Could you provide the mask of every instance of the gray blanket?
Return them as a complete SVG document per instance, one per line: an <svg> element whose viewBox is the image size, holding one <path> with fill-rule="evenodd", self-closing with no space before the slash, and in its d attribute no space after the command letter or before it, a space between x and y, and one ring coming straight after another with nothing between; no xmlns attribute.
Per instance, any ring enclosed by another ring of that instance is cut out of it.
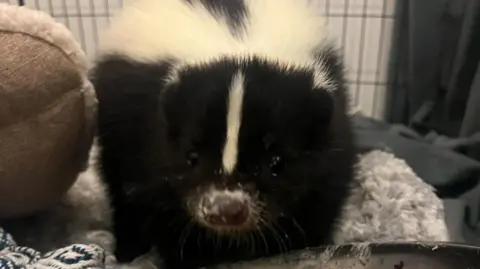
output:
<svg viewBox="0 0 480 269"><path fill-rule="evenodd" d="M480 133L467 137L452 139L432 132L422 135L410 128L400 125L393 125L356 115L354 120L358 146L366 150L381 148L387 149L399 158L403 159L413 169L415 173L427 183L433 186L438 196L443 199L447 224L450 231L452 241L480 245L480 153Z"/></svg>

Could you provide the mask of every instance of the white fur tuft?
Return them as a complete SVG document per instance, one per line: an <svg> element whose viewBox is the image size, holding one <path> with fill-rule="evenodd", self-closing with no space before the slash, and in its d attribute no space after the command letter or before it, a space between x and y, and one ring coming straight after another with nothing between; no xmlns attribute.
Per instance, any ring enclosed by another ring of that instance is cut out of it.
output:
<svg viewBox="0 0 480 269"><path fill-rule="evenodd" d="M238 35L234 35L229 29L226 19L218 15L214 15L207 10L200 1L194 1L190 4L182 0L135 0L128 4L115 17L100 43L100 50L102 54L113 53L124 55L141 62L153 62L164 59L175 59L180 61L180 66L208 62L225 56L236 57L243 59L254 55L274 62L286 68L305 67L316 70L315 81L316 86L330 89L332 85L325 75L325 71L321 62L315 61L312 54L327 43L325 23L320 11L321 0L244 0L247 11L242 29Z"/></svg>

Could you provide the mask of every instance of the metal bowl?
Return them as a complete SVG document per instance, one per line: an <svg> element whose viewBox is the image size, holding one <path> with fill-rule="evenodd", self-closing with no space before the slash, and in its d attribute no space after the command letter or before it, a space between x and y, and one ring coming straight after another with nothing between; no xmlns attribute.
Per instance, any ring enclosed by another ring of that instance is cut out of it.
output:
<svg viewBox="0 0 480 269"><path fill-rule="evenodd" d="M248 262L238 263L234 265L222 266L216 268L259 269L289 269L293 268L298 269L335 269L475 269L480 268L480 247L459 244L447 243L436 243L432 242L424 243L365 243L323 247L296 252L271 258Z"/></svg>

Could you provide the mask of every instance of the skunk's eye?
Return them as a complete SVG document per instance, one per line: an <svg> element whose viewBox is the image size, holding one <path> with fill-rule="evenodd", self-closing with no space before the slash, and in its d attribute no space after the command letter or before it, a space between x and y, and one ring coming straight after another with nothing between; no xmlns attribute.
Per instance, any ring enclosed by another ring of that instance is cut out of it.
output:
<svg viewBox="0 0 480 269"><path fill-rule="evenodd" d="M187 153L187 161L188 165L192 166L193 167L197 165L199 160L199 156L197 152L193 151L189 151L191 152Z"/></svg>
<svg viewBox="0 0 480 269"><path fill-rule="evenodd" d="M270 165L270 169L271 173L275 176L277 176L282 173L285 167L284 163L281 157L277 156L274 156L271 161Z"/></svg>

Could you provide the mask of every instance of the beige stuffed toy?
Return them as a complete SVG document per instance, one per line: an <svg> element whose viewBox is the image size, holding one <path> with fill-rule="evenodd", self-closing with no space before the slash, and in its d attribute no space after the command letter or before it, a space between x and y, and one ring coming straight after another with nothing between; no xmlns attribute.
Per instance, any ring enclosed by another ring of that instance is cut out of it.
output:
<svg viewBox="0 0 480 269"><path fill-rule="evenodd" d="M95 103L94 92L87 78L87 60L83 52L69 30L44 13L12 5L0 4L0 218L18 217L45 209L57 202L72 185L80 172L85 169L89 149L93 139Z"/></svg>

